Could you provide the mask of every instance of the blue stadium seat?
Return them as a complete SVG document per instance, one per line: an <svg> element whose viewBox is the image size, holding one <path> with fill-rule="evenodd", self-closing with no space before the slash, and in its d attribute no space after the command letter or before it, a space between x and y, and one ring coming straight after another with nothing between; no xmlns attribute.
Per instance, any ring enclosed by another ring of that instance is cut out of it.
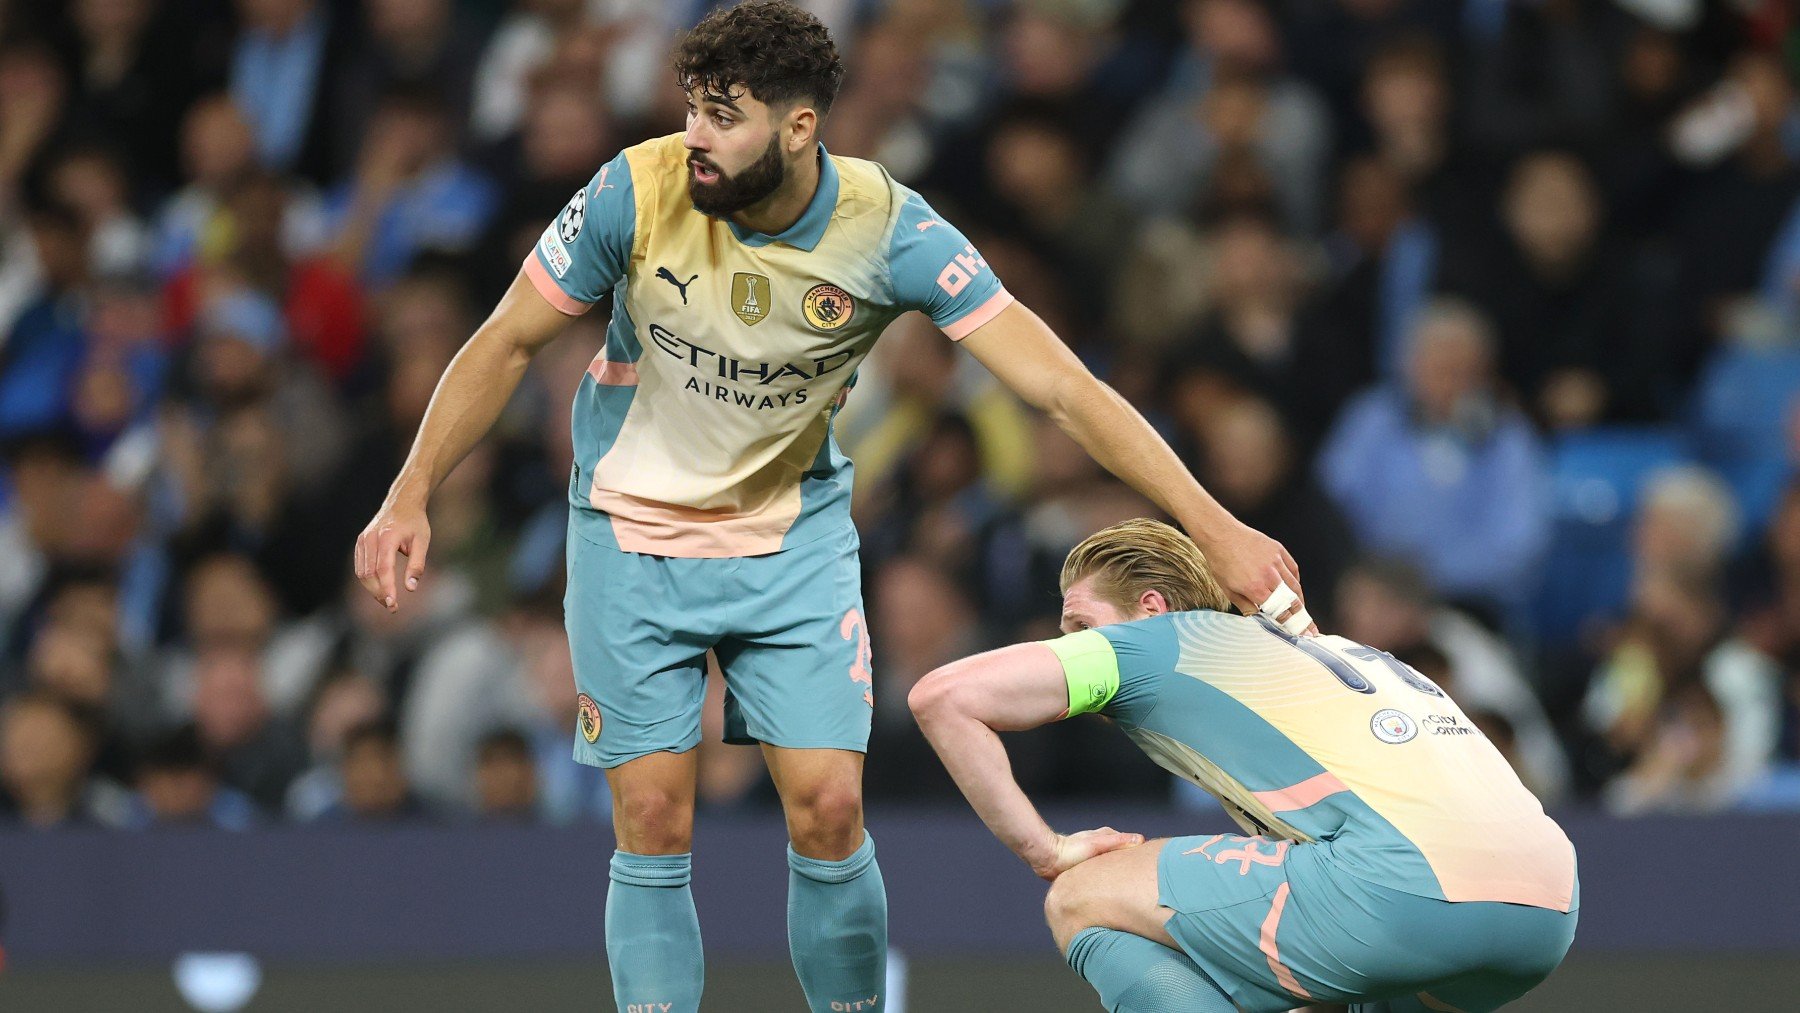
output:
<svg viewBox="0 0 1800 1013"><path fill-rule="evenodd" d="M1630 576L1629 543L1631 526L1645 477L1657 469L1693 459L1687 437L1678 429L1662 427L1620 427L1565 434L1551 443L1553 537L1533 611L1535 630L1547 645L1569 644L1589 617L1621 609L1627 600Z"/></svg>
<svg viewBox="0 0 1800 1013"><path fill-rule="evenodd" d="M1703 371L1695 392L1694 417L1698 448L1703 459L1718 470L1733 489L1743 510L1747 531L1760 531L1793 469L1788 456L1784 433L1787 417L1800 397L1800 349L1760 349L1726 348L1715 353Z"/></svg>

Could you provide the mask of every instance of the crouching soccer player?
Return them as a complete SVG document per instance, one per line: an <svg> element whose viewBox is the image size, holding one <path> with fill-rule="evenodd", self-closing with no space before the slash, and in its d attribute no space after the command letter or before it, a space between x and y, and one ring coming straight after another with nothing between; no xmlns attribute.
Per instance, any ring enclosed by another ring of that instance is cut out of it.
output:
<svg viewBox="0 0 1800 1013"><path fill-rule="evenodd" d="M909 701L920 725L973 807L994 833L1052 885L1045 907L1056 944L1113 1013L1286 1010L1313 1002L1348 1003L1361 1010L1492 1010L1524 994L1552 973L1573 940L1579 895L1573 846L1489 742L1437 686L1385 653L1338 637L1296 638L1263 617L1226 614L1227 599L1196 545L1168 525L1137 519L1100 531L1070 553L1062 573L1064 638L994 650L934 671L914 688ZM997 731L1023 730L1088 712L1108 716L1158 764L1215 795L1248 835L1220 834L1149 841L1107 828L1066 836L1052 832L1014 781Z"/></svg>

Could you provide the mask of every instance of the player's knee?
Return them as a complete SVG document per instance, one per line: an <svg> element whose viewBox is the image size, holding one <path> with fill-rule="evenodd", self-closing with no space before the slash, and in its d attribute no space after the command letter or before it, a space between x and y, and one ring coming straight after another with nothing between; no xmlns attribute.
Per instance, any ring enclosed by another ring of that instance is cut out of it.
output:
<svg viewBox="0 0 1800 1013"><path fill-rule="evenodd" d="M615 828L620 844L625 850L640 854L677 854L691 850L693 811L691 799L684 793L656 786L644 786L624 789L616 797Z"/></svg>
<svg viewBox="0 0 1800 1013"><path fill-rule="evenodd" d="M1083 877L1076 874L1076 869L1062 874L1052 884L1045 900L1045 918L1059 949L1066 950L1069 940L1093 924Z"/></svg>
<svg viewBox="0 0 1800 1013"><path fill-rule="evenodd" d="M860 786L855 783L833 783L827 782L793 794L786 803L790 836L797 851L809 857L837 860L848 856L858 844L863 814Z"/></svg>

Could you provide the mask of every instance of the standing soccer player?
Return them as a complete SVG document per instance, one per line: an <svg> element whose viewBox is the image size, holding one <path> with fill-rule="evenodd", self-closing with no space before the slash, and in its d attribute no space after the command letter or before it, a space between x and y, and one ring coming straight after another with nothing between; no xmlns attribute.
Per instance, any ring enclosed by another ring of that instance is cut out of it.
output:
<svg viewBox="0 0 1800 1013"><path fill-rule="evenodd" d="M1553 972L1573 940L1579 898L1574 847L1487 739L1437 686L1391 656L1337 636L1297 637L1263 617L1225 615L1226 597L1196 545L1168 525L1139 519L1101 531L1071 551L1062 574L1065 637L981 654L935 671L915 686L908 701L927 736L977 813L1002 841L1053 883L1045 907L1056 944L1113 1013L1273 1013L1316 1002L1349 1003L1363 1011L1487 1011L1521 996ZM1248 836L1220 834L1152 841L1106 828L1065 836L1053 833L1014 781L996 730L1022 730L1085 713L1105 714L1159 765L1216 796Z"/></svg>
<svg viewBox="0 0 1800 1013"><path fill-rule="evenodd" d="M869 637L862 613L856 533L850 519L851 468L831 437L833 417L858 366L883 328L904 311L921 310L1028 402L1047 412L1101 463L1174 516L1211 551L1238 603L1307 627L1294 563L1277 543L1237 522L1202 490L1141 416L1085 369L1041 320L1010 297L972 244L875 163L828 155L817 136L844 73L831 38L815 18L789 3L751 3L708 15L680 44L675 71L689 102L687 131L630 147L601 168L546 230L507 294L446 370L387 501L356 542L356 573L374 596L397 609L396 552L407 556L402 585L412 591L425 572L428 494L491 426L535 352L610 291L614 302L604 350L590 365L574 402L566 619L577 682L575 759L608 769L617 843L606 907L608 952L619 1010L693 1013L702 994L702 945L688 879L705 654L712 650L726 675L727 741L761 744L791 833L789 935L794 966L813 1011L883 1009L887 905L871 839L863 827L861 772L873 708Z"/></svg>

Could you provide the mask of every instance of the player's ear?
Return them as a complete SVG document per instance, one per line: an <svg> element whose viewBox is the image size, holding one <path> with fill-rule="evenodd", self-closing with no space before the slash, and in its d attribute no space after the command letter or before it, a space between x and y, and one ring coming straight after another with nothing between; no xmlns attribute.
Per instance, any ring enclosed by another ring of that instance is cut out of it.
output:
<svg viewBox="0 0 1800 1013"><path fill-rule="evenodd" d="M789 154L798 154L807 150L815 143L819 124L816 111L809 105L798 105L786 116L783 130L785 147Z"/></svg>
<svg viewBox="0 0 1800 1013"><path fill-rule="evenodd" d="M1169 604L1160 591L1152 589L1143 592L1138 602L1140 609L1149 616L1160 615L1171 611Z"/></svg>

